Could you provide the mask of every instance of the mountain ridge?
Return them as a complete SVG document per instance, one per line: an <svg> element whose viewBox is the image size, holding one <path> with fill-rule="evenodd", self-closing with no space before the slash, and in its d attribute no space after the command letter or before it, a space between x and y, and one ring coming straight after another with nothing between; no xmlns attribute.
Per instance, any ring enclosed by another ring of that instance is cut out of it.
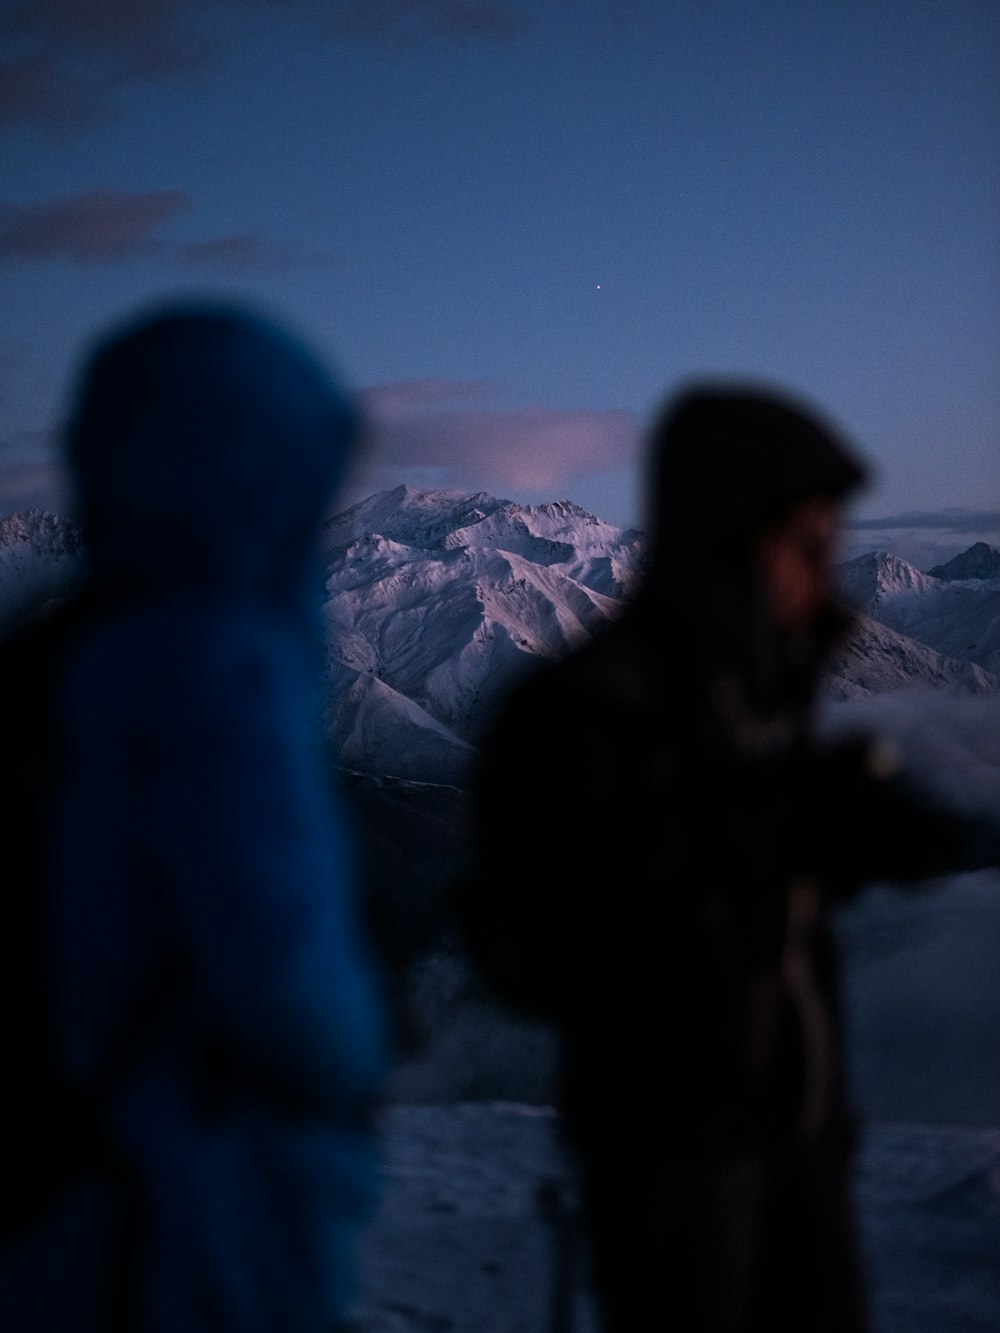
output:
<svg viewBox="0 0 1000 1333"><path fill-rule="evenodd" d="M841 591L852 607L893 630L930 647L945 657L976 665L992 675L1000 674L1000 578L990 579L942 578L920 571L897 556L883 551L866 554L842 566L839 574ZM974 546L950 563L953 569L967 568L972 564L980 565L981 555ZM963 556L970 556L969 564L963 563Z"/></svg>
<svg viewBox="0 0 1000 1333"><path fill-rule="evenodd" d="M326 520L320 538L326 576L322 608L327 640L327 681L324 719L332 750L343 767L400 780L444 784L464 782L483 725L512 685L545 658L558 658L613 622L641 580L648 553L647 538L636 529L617 529L569 500L526 506L490 495L399 486L371 496ZM1000 693L1000 581L944 578L918 570L890 552L872 552L840 567L842 594L861 613L853 635L832 658L825 689L833 698L854 698L917 685L963 695ZM67 591L84 567L79 529L56 516L30 511L0 520L0 618ZM697 552L678 576L697 580ZM983 555L970 547L970 562Z"/></svg>
<svg viewBox="0 0 1000 1333"><path fill-rule="evenodd" d="M931 576L947 581L973 579L1000 579L1000 549L980 541L944 563L933 567L928 572Z"/></svg>

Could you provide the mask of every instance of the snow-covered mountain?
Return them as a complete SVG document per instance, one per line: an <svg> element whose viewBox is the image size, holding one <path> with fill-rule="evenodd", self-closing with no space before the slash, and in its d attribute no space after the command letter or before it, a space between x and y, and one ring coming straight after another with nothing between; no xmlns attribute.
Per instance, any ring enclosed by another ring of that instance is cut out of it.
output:
<svg viewBox="0 0 1000 1333"><path fill-rule="evenodd" d="M460 492L423 490L406 485L371 497L329 520L324 528L324 546L329 555L375 532L387 540L424 550L499 549L537 565L559 567L563 573L605 596L620 597L635 587L637 556L643 545L643 535L634 529L623 531L600 520L568 500L541 505L523 506L479 492L469 497Z"/></svg>
<svg viewBox="0 0 1000 1333"><path fill-rule="evenodd" d="M861 612L893 630L930 647L946 657L977 665L992 674L1000 673L1000 578L958 577L963 569L989 567L975 546L949 563L947 579L923 573L899 558L886 552L874 552L847 563L841 570L841 586L848 601Z"/></svg>
<svg viewBox="0 0 1000 1333"><path fill-rule="evenodd" d="M1000 579L1000 550L984 542L978 542L974 545L945 563L931 568L928 572L931 576L946 581L972 579Z"/></svg>
<svg viewBox="0 0 1000 1333"><path fill-rule="evenodd" d="M374 496L328 521L324 534L331 686L328 724L350 768L439 782L458 781L484 721L511 684L539 658L558 657L608 624L639 581L645 545L639 532L617 530L568 501L526 507L482 494L468 495L403 487ZM934 579L892 555L864 556L843 568L845 596L864 612L853 636L832 661L828 689L835 698L852 698L910 686L924 686L963 695L1000 692L1000 682L966 647L986 635L990 589ZM940 594L956 600L955 628L964 615L964 631L938 643ZM681 577L697 578L695 556Z"/></svg>
<svg viewBox="0 0 1000 1333"><path fill-rule="evenodd" d="M869 615L875 616L884 607L909 598L918 598L935 588L937 581L894 554L879 551L868 553L841 566L839 581L842 592L851 605Z"/></svg>
<svg viewBox="0 0 1000 1333"><path fill-rule="evenodd" d="M609 624L639 581L646 547L641 533L610 526L569 501L526 507L490 496L401 486L371 497L327 521L321 539L327 574L323 612L328 636L327 728L337 763L361 773L427 783L454 784L466 773L481 728L508 687L541 659L562 655ZM917 684L961 695L1000 692L1000 579L958 576L990 569L999 552L977 546L948 564L946 578L926 574L887 552L864 556L842 567L843 594L863 613L852 638L833 659L828 687L834 698L855 698ZM80 535L73 523L31 510L0 521L0 627L69 590L84 568ZM694 553L679 577L697 579L697 557Z"/></svg>
<svg viewBox="0 0 1000 1333"><path fill-rule="evenodd" d="M977 665L946 656L914 638L899 633L869 616L861 615L858 619L847 642L836 650L829 664L825 686L829 696L837 700L880 694L899 689L919 687L938 689L957 695L982 695L1000 693L1000 679Z"/></svg>
<svg viewBox="0 0 1000 1333"><path fill-rule="evenodd" d="M328 631L330 683L328 726L342 747L344 765L370 772L381 771L431 781L454 781L469 760L482 721L513 682L539 659L564 654L610 623L638 581L643 544L641 534L612 527L568 501L525 507L481 494L472 496L402 486L372 497L327 522L323 546L328 569L324 612Z"/></svg>
<svg viewBox="0 0 1000 1333"><path fill-rule="evenodd" d="M81 533L74 523L52 514L33 509L0 519L0 629L9 628L24 615L42 607L48 602L69 592L83 574L84 556Z"/></svg>

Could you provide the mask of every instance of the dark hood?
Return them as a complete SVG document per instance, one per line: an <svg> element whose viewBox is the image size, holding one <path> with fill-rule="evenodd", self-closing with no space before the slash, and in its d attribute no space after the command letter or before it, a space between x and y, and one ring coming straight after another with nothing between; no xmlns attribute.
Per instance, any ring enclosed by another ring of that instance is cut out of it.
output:
<svg viewBox="0 0 1000 1333"><path fill-rule="evenodd" d="M844 500L864 483L867 471L838 433L812 410L779 393L740 386L709 385L691 389L667 405L650 434L648 496L654 550L639 607L657 638L672 634L697 644L692 667L707 687L723 674L738 679L750 705L763 712L809 703L822 661L850 621L832 602L822 609L812 627L793 636L776 629L765 609L755 550L756 540L782 522L799 504L814 499Z"/></svg>
<svg viewBox="0 0 1000 1333"><path fill-rule="evenodd" d="M654 425L649 442L649 514L656 552L699 551L723 560L744 560L755 538L780 521L797 504L816 497L841 501L865 483L866 469L840 435L813 410L779 393L748 388L710 385L689 390L668 404Z"/></svg>
<svg viewBox="0 0 1000 1333"><path fill-rule="evenodd" d="M87 370L68 441L95 580L134 584L146 591L224 590L243 597L281 600L304 592L314 567L318 525L343 468L356 428L355 411L318 361L285 333L261 319L237 311L191 308L169 311L130 328L101 347Z"/></svg>

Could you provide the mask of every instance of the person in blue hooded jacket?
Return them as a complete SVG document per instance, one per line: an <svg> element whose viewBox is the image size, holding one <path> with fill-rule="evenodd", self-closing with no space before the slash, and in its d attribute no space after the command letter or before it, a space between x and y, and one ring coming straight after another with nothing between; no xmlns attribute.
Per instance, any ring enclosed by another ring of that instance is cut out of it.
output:
<svg viewBox="0 0 1000 1333"><path fill-rule="evenodd" d="M352 837L326 781L322 751L319 527L357 428L353 409L312 356L270 324L238 312L195 308L170 311L136 325L103 346L88 369L68 439L91 566L87 588L61 617L50 704L60 761L46 820L44 950L51 994L54 1049L62 1077L96 1105L104 1151L59 1191L47 1214L0 1259L0 1322L8 1332L128 1329L136 1333L328 1333L342 1320L350 1288L352 1238L375 1184L370 1110L385 1064L385 1030L360 918Z"/></svg>

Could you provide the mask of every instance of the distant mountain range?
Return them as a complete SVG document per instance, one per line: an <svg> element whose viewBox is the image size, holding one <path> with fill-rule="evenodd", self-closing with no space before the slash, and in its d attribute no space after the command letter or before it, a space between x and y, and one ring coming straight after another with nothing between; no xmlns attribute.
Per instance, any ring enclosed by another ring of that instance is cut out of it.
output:
<svg viewBox="0 0 1000 1333"><path fill-rule="evenodd" d="M979 542L945 563L931 568L927 574L945 581L976 579L1000 579L1000 551L984 542Z"/></svg>
<svg viewBox="0 0 1000 1333"><path fill-rule="evenodd" d="M492 497L401 486L371 497L325 523L322 548L327 571L324 614L327 629L329 685L325 718L333 751L342 767L373 776L443 784L461 783L483 720L514 681L540 659L560 656L610 624L640 580L645 543L642 533L610 526L569 501L526 507ZM1000 693L1000 550L981 543L927 574L886 551L861 556L840 569L844 597L862 613L856 631L831 663L827 689L836 698L851 698L919 685L961 694ZM83 572L82 543L72 523L33 510L0 521L0 625L65 592ZM697 578L695 552L681 577Z"/></svg>
<svg viewBox="0 0 1000 1333"><path fill-rule="evenodd" d="M339 740L345 766L451 783L466 765L481 724L510 685L539 658L560 656L609 624L638 580L643 537L609 526L568 501L525 507L486 496L401 488L374 496L326 523L323 551L328 567L325 609L330 659L329 729Z"/></svg>
<svg viewBox="0 0 1000 1333"><path fill-rule="evenodd" d="M894 631L931 647L947 658L972 665L992 675L1000 671L1000 572L989 575L969 574L968 570L993 570L1000 562L1000 551L980 543L938 568L938 575L920 572L896 556L883 552L871 553L841 567L842 588L848 601L865 615ZM989 689L997 689L995 679L990 681Z"/></svg>
<svg viewBox="0 0 1000 1333"><path fill-rule="evenodd" d="M463 771L482 721L514 680L541 657L556 657L610 623L640 579L645 540L640 532L613 528L570 502L524 507L481 494L472 495L401 487L372 497L328 522L324 536L328 570L326 611L331 662L330 733L340 738L346 765L448 783ZM1000 692L995 645L1000 580L964 577L963 556L949 563L948 579L926 575L890 553L875 553L841 567L844 595L862 614L851 640L834 656L826 686L834 698L852 698L920 685L962 695ZM985 568L983 552L975 546L968 554L976 569ZM682 577L697 578L696 555Z"/></svg>

